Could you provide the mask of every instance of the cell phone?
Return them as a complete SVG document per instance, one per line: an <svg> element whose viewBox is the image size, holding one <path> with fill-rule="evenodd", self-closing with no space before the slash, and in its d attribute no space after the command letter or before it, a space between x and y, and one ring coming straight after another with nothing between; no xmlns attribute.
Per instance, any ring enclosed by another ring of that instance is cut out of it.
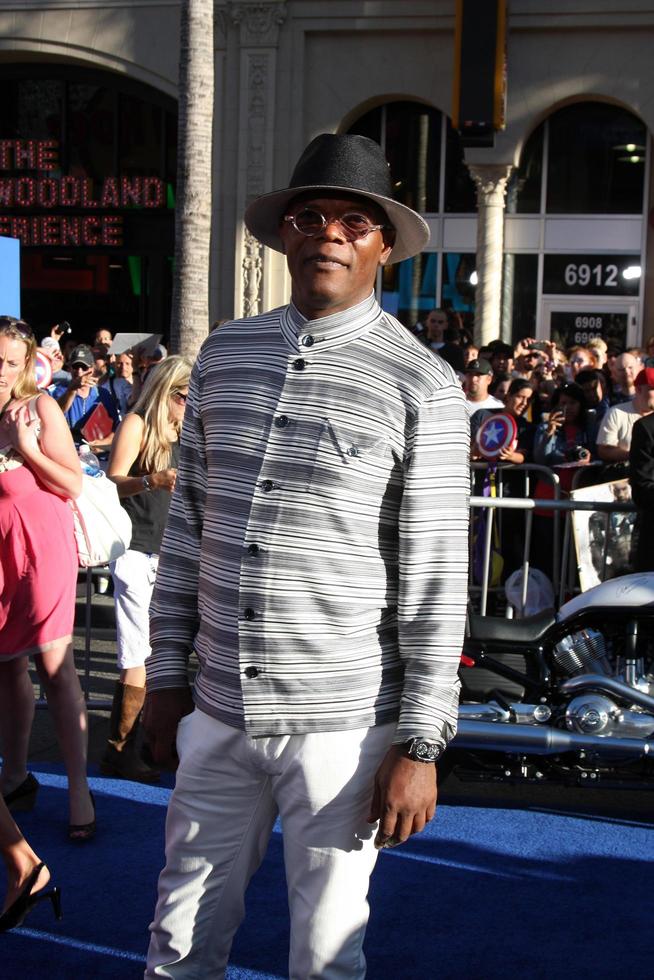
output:
<svg viewBox="0 0 654 980"><path fill-rule="evenodd" d="M62 321L55 327L55 331L59 334L72 334L72 328L68 321Z"/></svg>
<svg viewBox="0 0 654 980"><path fill-rule="evenodd" d="M542 342L537 342L529 346L529 350L533 350L543 352L548 349L546 344Z"/></svg>

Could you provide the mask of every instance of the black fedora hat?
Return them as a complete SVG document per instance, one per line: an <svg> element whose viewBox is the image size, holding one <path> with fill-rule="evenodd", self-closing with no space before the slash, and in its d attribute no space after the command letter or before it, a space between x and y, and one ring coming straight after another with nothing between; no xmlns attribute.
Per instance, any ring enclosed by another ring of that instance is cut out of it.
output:
<svg viewBox="0 0 654 980"><path fill-rule="evenodd" d="M424 249L429 240L429 229L422 217L408 207L393 200L389 166L378 143L363 136L355 135L320 134L307 146L295 167L288 188L266 194L254 200L247 208L244 220L248 229L259 241L277 251L284 252L279 233L279 223L289 202L298 195L313 191L342 191L369 199L381 207L395 230L396 238L388 262L397 262L417 254Z"/></svg>

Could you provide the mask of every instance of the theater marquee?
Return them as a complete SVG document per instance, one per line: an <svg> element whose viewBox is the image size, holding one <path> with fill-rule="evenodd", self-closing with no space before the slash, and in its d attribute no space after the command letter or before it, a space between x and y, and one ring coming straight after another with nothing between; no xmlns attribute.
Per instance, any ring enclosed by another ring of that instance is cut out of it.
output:
<svg viewBox="0 0 654 980"><path fill-rule="evenodd" d="M162 209L166 207L166 184L160 177L126 176L107 176L101 182L85 176L60 174L59 141L4 139L0 141L0 235L19 239L23 246L55 247L118 248L124 246L124 211L130 209Z"/></svg>

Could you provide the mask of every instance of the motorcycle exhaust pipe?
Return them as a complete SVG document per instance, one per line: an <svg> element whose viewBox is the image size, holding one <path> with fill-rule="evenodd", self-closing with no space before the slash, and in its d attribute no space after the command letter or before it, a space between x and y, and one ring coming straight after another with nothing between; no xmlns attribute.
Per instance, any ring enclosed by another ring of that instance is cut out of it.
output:
<svg viewBox="0 0 654 980"><path fill-rule="evenodd" d="M582 674L563 681L560 686L560 691L567 695L576 695L587 690L598 691L618 697L630 704L636 704L654 714L654 697L615 678L597 674Z"/></svg>
<svg viewBox="0 0 654 980"><path fill-rule="evenodd" d="M553 755L567 752L591 751L603 756L610 755L654 756L654 743L632 738L604 737L570 732L545 726L539 727L533 725L507 724L463 719L459 721L457 735L449 745L455 749L472 749L531 755Z"/></svg>

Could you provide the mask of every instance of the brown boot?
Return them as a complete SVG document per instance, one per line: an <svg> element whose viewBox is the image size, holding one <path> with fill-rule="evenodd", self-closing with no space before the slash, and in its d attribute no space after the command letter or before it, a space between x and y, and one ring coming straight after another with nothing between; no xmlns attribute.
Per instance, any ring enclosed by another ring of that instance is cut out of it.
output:
<svg viewBox="0 0 654 980"><path fill-rule="evenodd" d="M139 728L141 711L145 698L145 688L137 687L117 682L115 689L110 720L110 734L107 747L100 763L100 771L102 775L149 783L158 781L160 775L159 771L148 766L139 756L136 745L136 738Z"/></svg>

